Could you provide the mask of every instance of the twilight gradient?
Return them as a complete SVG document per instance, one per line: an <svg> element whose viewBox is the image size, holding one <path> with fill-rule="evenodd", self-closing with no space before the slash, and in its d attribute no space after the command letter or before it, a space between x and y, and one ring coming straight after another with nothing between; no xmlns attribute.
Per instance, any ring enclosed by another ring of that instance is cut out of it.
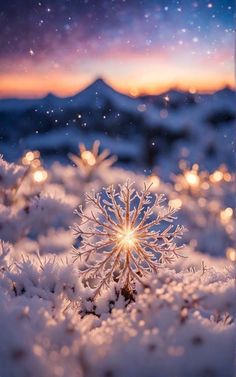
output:
<svg viewBox="0 0 236 377"><path fill-rule="evenodd" d="M214 90L225 85L234 86L234 0L228 0L181 0L100 0L44 0L40 1L28 0L1 1L0 10L0 97L17 96L22 97L41 96L50 91L63 96L74 93L98 76L102 76L116 88L134 95L145 92L157 93L171 87L176 87L193 91L198 90Z"/></svg>

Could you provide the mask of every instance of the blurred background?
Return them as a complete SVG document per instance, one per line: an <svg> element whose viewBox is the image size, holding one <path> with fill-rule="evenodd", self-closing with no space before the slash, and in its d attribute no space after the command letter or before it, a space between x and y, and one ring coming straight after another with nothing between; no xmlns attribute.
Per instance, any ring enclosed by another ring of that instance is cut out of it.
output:
<svg viewBox="0 0 236 377"><path fill-rule="evenodd" d="M102 147L107 147L118 156L117 164L134 169L141 169L148 172L157 167L160 175L167 179L170 172L178 171L180 159L188 160L189 164L198 163L200 167L212 171L223 163L232 171L235 163L235 145L234 40L234 25L235 17L233 0L192 1L138 0L105 0L101 1L87 0L44 0L40 1L26 0L15 0L0 3L0 151L8 160L16 160L27 150L38 149L47 165L56 160L68 163L68 153L77 151L78 143L83 141L89 148L95 139L100 139Z"/></svg>
<svg viewBox="0 0 236 377"><path fill-rule="evenodd" d="M75 377L84 376L123 377L132 376L233 377L235 338L236 193L235 146L235 81L234 74L235 6L233 0L0 0L0 335L0 377ZM165 195L165 203L154 206L154 195L162 203L161 194ZM86 200L86 193L99 193L97 199ZM107 289L99 296L95 286ZM181 238L179 225L187 228ZM114 212L106 200L112 201ZM127 182L134 186L127 189Z"/></svg>

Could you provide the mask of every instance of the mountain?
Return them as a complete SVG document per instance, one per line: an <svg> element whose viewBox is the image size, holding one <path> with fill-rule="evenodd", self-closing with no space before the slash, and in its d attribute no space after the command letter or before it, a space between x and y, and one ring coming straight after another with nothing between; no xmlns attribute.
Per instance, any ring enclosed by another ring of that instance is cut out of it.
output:
<svg viewBox="0 0 236 377"><path fill-rule="evenodd" d="M22 112L26 111L30 109L44 109L48 107L57 107L61 104L63 103L63 99L60 98L51 93L48 94L48 95L42 98L36 99L24 99L16 98L4 99L0 99L0 111L17 111Z"/></svg>
<svg viewBox="0 0 236 377"><path fill-rule="evenodd" d="M3 112L12 111L21 111L23 112L31 108L38 107L42 99L23 99L15 98L11 98L9 99L0 99L0 111L5 111Z"/></svg>
<svg viewBox="0 0 236 377"><path fill-rule="evenodd" d="M154 105L158 107L166 107L177 108L186 105L195 103L195 95L184 91L173 89L170 90L157 95L145 95L140 97L143 101Z"/></svg>
<svg viewBox="0 0 236 377"><path fill-rule="evenodd" d="M139 99L132 98L115 90L104 81L103 79L99 78L83 90L74 96L70 97L64 99L67 105L70 106L77 107L81 109L87 108L91 108L92 110L101 109L106 106L109 106L113 109L119 109L120 111L137 112L137 108L140 103Z"/></svg>
<svg viewBox="0 0 236 377"><path fill-rule="evenodd" d="M24 111L35 108L38 110L50 110L59 111L63 108L75 108L79 110L84 109L89 109L93 110L100 109L104 107L109 107L113 110L128 112L137 113L137 107L142 102L138 99L130 97L115 90L106 83L103 79L99 78L83 90L80 92L72 96L63 98L58 97L50 93L45 97L41 99L4 99L0 100L0 111L7 111L11 110Z"/></svg>
<svg viewBox="0 0 236 377"><path fill-rule="evenodd" d="M217 91L216 93L215 91L215 95L219 97L229 98L229 97L231 98L235 98L236 93L235 90L231 89L230 87L226 86L226 87L222 89Z"/></svg>
<svg viewBox="0 0 236 377"><path fill-rule="evenodd" d="M143 107L144 104L161 108L166 107L177 108L194 103L200 97L207 97L210 95L200 95L173 89L158 95L143 95L138 98L134 98L115 90L105 82L102 78L98 78L83 90L72 96L62 98L50 93L42 99L19 99L15 98L9 99L0 99L0 111L5 112L11 111L16 112L24 112L28 110L32 110L43 111L52 110L59 113L62 109L91 110L91 111L105 109L103 108L110 109L117 112L127 112L133 114L137 114L140 110L138 111L139 106ZM213 97L222 101L235 100L235 92L231 89L226 87L213 95Z"/></svg>

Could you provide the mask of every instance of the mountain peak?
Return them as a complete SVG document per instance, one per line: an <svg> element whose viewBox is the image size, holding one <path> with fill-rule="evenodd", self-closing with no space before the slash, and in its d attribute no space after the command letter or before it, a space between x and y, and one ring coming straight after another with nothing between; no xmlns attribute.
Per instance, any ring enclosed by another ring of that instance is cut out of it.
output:
<svg viewBox="0 0 236 377"><path fill-rule="evenodd" d="M103 78L99 77L96 80L90 84L89 87L96 88L96 89L111 88Z"/></svg>
<svg viewBox="0 0 236 377"><path fill-rule="evenodd" d="M217 91L216 94L226 96L232 96L232 95L234 96L235 94L235 90L229 87L230 86L225 86L225 87Z"/></svg>
<svg viewBox="0 0 236 377"><path fill-rule="evenodd" d="M59 98L51 92L49 92L44 98L45 100L49 100L56 99Z"/></svg>
<svg viewBox="0 0 236 377"><path fill-rule="evenodd" d="M119 94L118 92L117 92L108 84L100 77L98 78L87 86L87 87L77 94L76 96L82 97L82 95L98 96L109 96L114 93Z"/></svg>
<svg viewBox="0 0 236 377"><path fill-rule="evenodd" d="M97 84L103 84L107 85L105 81L102 77L97 77L94 81L93 83L95 84L99 83Z"/></svg>

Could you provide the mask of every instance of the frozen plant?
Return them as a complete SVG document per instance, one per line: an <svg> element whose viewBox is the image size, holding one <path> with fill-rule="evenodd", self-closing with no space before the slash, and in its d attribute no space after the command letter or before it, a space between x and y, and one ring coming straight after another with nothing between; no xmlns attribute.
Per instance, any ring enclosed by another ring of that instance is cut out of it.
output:
<svg viewBox="0 0 236 377"><path fill-rule="evenodd" d="M39 196L34 197L30 202L29 206L23 209L21 215L30 231L31 236L35 236L41 234L46 234L49 228L58 228L62 227L67 226L71 223L73 216L73 206L70 202L57 197L55 195L46 193Z"/></svg>
<svg viewBox="0 0 236 377"><path fill-rule="evenodd" d="M19 165L13 163L9 163L3 159L3 158L0 154L0 203L4 203L3 204L8 206L10 205L14 202L16 193L20 186L27 173L27 169Z"/></svg>
<svg viewBox="0 0 236 377"><path fill-rule="evenodd" d="M183 247L176 244L176 240L182 237L184 230L183 226L168 224L174 222L177 209L163 206L165 199L164 195L150 195L150 186L144 185L143 191L139 193L133 188L133 184L127 183L120 185L117 192L113 186L106 188L104 192L90 195L86 193L86 201L88 205L93 205L91 211L84 211L81 206L77 212L82 221L75 225L75 233L81 240L81 246L75 250L75 259L80 258L82 263L80 270L83 280L92 282L95 286L95 298L103 288L109 288L113 280L119 283L125 296L132 297L135 281L143 283L150 273L155 272L162 266L173 261L181 255L178 251Z"/></svg>
<svg viewBox="0 0 236 377"><path fill-rule="evenodd" d="M95 171L99 168L106 168L111 166L116 160L116 156L110 156L109 158L110 152L108 149L103 150L103 152L99 154L100 141L96 140L93 145L91 150L87 150L84 144L79 144L80 157L76 155L70 153L69 156L70 158L79 168L86 179L89 180Z"/></svg>
<svg viewBox="0 0 236 377"><path fill-rule="evenodd" d="M4 241L0 239L0 271L4 270L5 266L6 266L6 262L5 260L9 253L11 248L9 243L5 242Z"/></svg>

